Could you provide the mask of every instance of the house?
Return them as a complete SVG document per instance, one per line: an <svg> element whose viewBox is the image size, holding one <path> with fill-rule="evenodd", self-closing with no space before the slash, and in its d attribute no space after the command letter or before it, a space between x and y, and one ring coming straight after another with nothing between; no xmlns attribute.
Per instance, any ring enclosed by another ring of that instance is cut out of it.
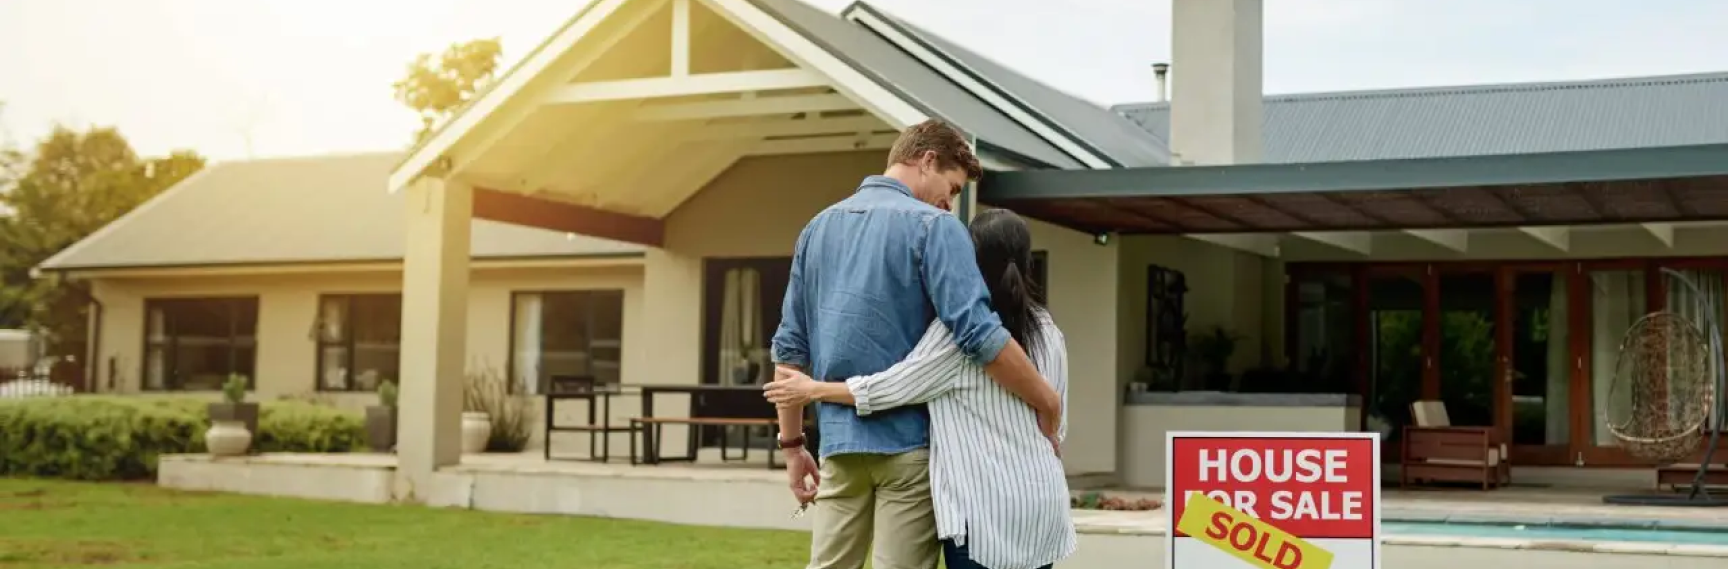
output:
<svg viewBox="0 0 1728 569"><path fill-rule="evenodd" d="M745 383L760 380L761 347L773 330L794 239L805 220L879 170L897 129L937 116L972 134L988 172L957 204L962 218L981 207L1009 207L1031 218L1049 305L1069 340L1071 428L1063 459L1070 473L1116 475L1132 486L1157 485L1163 474L1163 433L1170 429L1397 430L1415 399L1443 399L1459 424L1491 425L1510 435L1515 465L1638 465L1603 428L1619 337L1639 314L1722 294L1728 256L1728 74L1263 97L1258 2L1178 4L1171 101L1104 108L1044 84L862 2L836 16L794 0L596 0L423 143L405 154L273 160L215 166L43 264L43 271L89 285L99 304L93 383L101 390L210 389L225 372L250 372L262 394L362 390L389 376L403 382L401 472L415 480L455 461L462 375L482 360L530 389L562 365L635 383ZM1681 271L1704 292L1683 289L1661 269Z"/></svg>

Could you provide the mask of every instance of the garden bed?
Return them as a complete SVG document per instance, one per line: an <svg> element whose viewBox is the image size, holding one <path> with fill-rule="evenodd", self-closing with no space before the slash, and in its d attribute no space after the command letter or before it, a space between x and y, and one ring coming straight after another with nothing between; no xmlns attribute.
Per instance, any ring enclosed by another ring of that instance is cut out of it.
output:
<svg viewBox="0 0 1728 569"><path fill-rule="evenodd" d="M1089 491L1076 494L1071 499L1071 507L1078 509L1123 511L1149 511L1161 509L1163 505L1162 501L1156 498L1116 495L1112 495L1096 491Z"/></svg>

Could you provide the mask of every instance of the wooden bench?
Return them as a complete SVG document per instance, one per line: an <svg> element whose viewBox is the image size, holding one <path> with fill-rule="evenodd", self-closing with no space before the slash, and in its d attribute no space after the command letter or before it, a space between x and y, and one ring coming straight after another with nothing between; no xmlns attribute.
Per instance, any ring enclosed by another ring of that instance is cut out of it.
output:
<svg viewBox="0 0 1728 569"><path fill-rule="evenodd" d="M643 455L638 459L636 439L632 437L631 452L631 464L656 464L660 462L695 462L698 449L698 433L690 433L686 452L683 456L661 457L662 428L667 425L682 425L698 430L704 427L720 427L720 439L721 457L723 461L747 460L750 448L748 428L757 427L774 428L779 422L774 418L683 417L674 418L656 417L640 417L630 419L631 428L641 430ZM727 427L745 427L745 432L739 445L741 452L735 459L729 455L731 429ZM767 462L770 469L778 468L774 452L769 452Z"/></svg>
<svg viewBox="0 0 1728 569"><path fill-rule="evenodd" d="M1666 487L1679 491L1689 490L1697 475L1700 463L1681 463L1662 466L1657 469L1657 481L1658 487ZM1728 465L1712 464L1705 474L1703 482L1706 487L1728 487Z"/></svg>

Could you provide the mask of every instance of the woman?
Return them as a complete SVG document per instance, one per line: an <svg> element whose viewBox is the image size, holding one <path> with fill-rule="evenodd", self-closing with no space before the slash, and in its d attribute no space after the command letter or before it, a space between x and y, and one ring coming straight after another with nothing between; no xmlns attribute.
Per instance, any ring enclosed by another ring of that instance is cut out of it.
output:
<svg viewBox="0 0 1728 569"><path fill-rule="evenodd" d="M856 406L859 415L905 405L928 403L931 417L930 478L938 529L947 569L1044 569L1074 552L1077 538L1069 515L1069 493L1062 464L1038 426L1035 411L997 384L959 350L949 330L937 320L906 359L881 373L850 378L843 382L818 382L802 374L787 372L766 388L773 402L815 400ZM990 210L980 214L969 227L993 306L1013 338L1025 348L1040 372L1063 397L1063 416L1057 439L1065 437L1067 370L1064 336L1034 297L1029 227L1019 216L1006 210Z"/></svg>

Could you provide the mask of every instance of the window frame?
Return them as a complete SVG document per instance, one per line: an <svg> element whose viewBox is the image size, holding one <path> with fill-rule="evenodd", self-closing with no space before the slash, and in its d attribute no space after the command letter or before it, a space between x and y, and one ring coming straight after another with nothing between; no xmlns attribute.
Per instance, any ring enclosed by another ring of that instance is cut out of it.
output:
<svg viewBox="0 0 1728 569"><path fill-rule="evenodd" d="M514 395L545 396L550 385L538 385L530 389L525 385L518 385L517 364L518 341L517 334L518 304L523 296L538 295L543 298L548 295L573 295L590 297L600 294L617 295L620 327L617 340L619 356L619 383L623 383L624 351L624 329L627 325L624 313L627 294L623 288L597 287L593 288L525 289L511 290L509 295L507 327L507 349L505 361L505 374L508 393ZM594 323L591 319L584 324L592 348ZM600 382L596 378L596 385L607 384L612 382ZM542 345L540 357L544 358L544 349Z"/></svg>
<svg viewBox="0 0 1728 569"><path fill-rule="evenodd" d="M211 295L207 296L172 296L150 297L143 299L143 308L139 386L140 392L163 393L189 392L178 378L177 367L180 334L174 333L165 322L164 326L166 339L161 344L164 363L164 375L161 386L151 387L149 377L151 348L156 345L151 339L151 325L153 316L158 308L177 304L188 304L200 302L221 302L229 305L227 345L229 374L241 373L236 368L236 349L242 347L239 338L250 337L250 346L253 350L252 368L243 374L247 379L247 391L252 392L257 390L257 371L258 329L261 316L261 297L257 295ZM249 336L241 336L238 324L239 307L250 302L253 313L253 327Z"/></svg>
<svg viewBox="0 0 1728 569"><path fill-rule="evenodd" d="M313 382L315 392L334 393L368 393L373 391L357 389L355 383L356 336L355 331L354 302L357 298L372 297L395 298L400 316L402 308L402 292L348 292L344 293L321 293L314 307L312 335L314 355ZM334 342L325 341L323 331L323 309L330 300L341 300L343 304L342 340ZM324 384L325 352L327 347L338 347L344 350L345 365L342 387L330 387ZM400 359L402 344L402 329L398 322L396 342L398 357L396 377L382 378L394 382L400 387Z"/></svg>

